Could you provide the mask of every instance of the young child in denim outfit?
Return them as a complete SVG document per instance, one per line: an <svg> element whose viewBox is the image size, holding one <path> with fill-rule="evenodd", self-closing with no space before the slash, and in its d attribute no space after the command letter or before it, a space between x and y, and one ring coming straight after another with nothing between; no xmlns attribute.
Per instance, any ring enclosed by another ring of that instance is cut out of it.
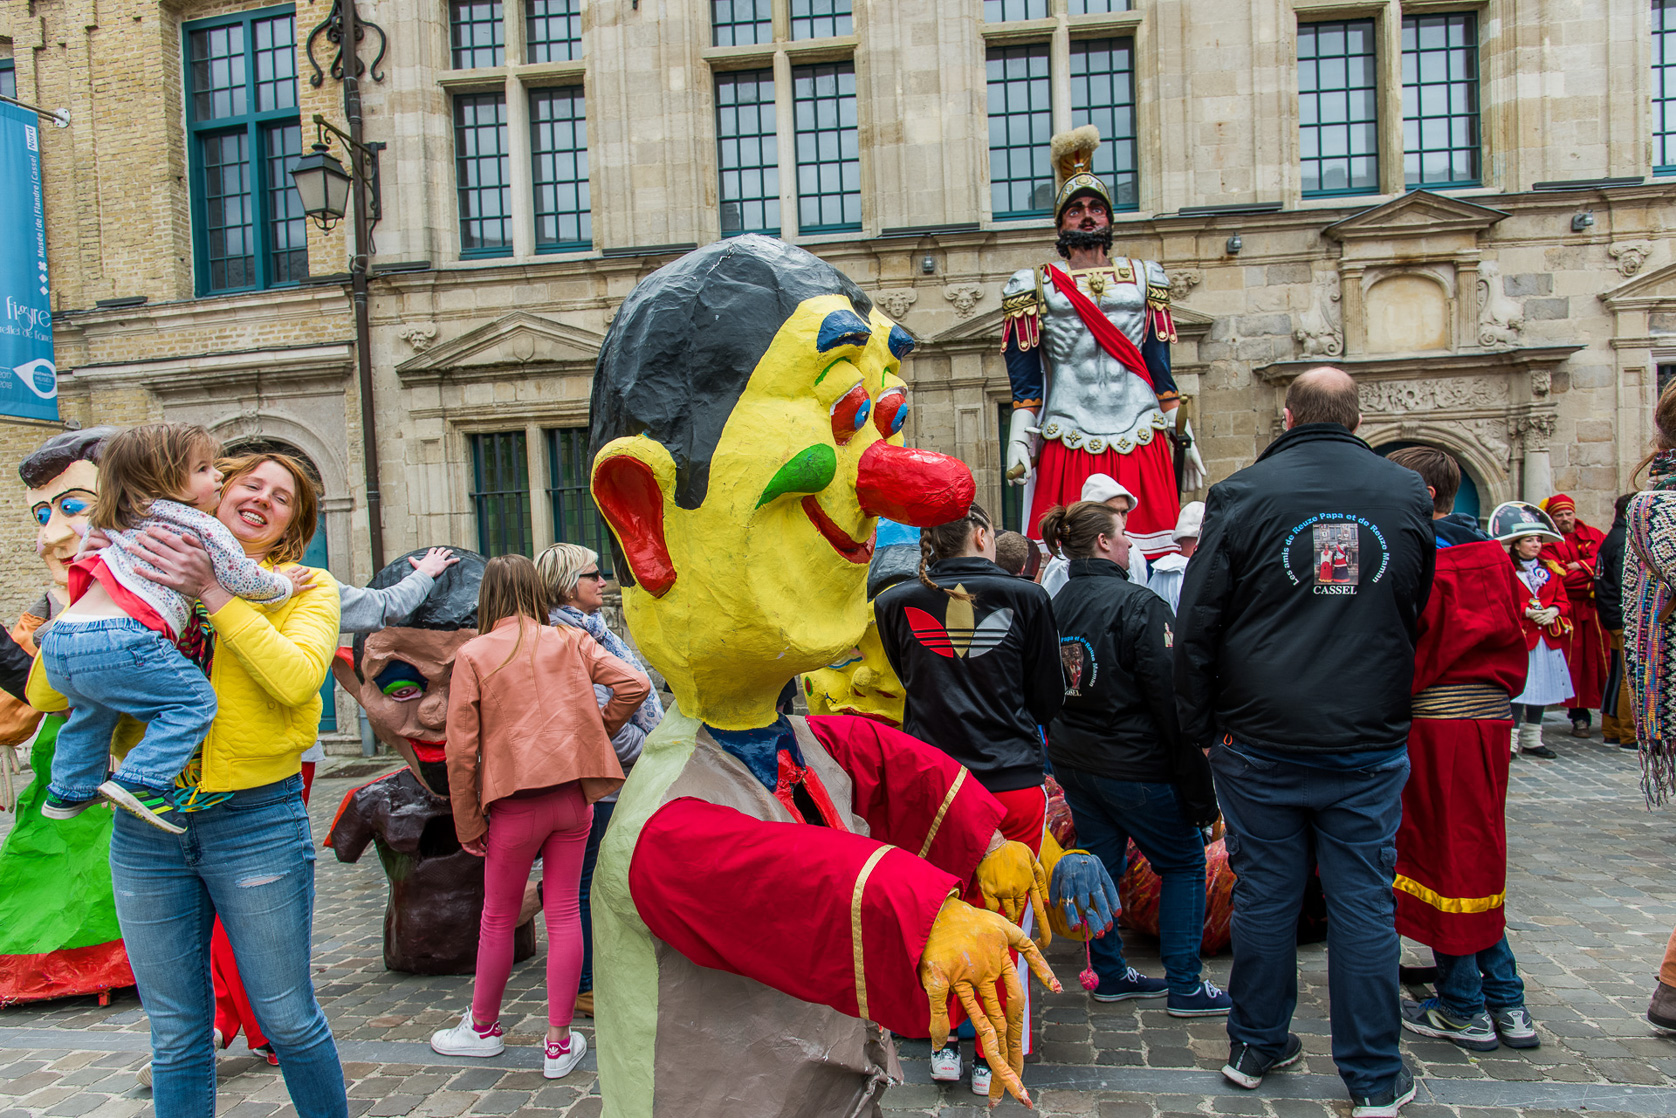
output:
<svg viewBox="0 0 1676 1118"><path fill-rule="evenodd" d="M41 667L50 683L72 706L59 734L43 816L66 820L103 798L166 832L182 833L184 829L159 817L173 807L166 795L206 734L218 709L209 680L174 646L192 617L193 601L154 580L163 573L128 548L136 536L153 526L196 538L209 555L219 582L228 592L254 602L277 604L289 600L298 579L266 568L247 556L230 531L215 516L222 474L214 467L219 445L201 426L156 423L115 434L101 450L99 494L89 521L109 537L110 545L77 560L70 569L71 604L39 637ZM144 738L127 753L114 777L107 779L107 762L115 724L124 713L148 725Z"/></svg>

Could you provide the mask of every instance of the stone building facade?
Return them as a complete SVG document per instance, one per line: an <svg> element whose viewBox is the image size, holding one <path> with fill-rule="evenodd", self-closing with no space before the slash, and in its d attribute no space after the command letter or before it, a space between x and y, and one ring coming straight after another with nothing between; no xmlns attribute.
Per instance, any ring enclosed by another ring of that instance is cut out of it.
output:
<svg viewBox="0 0 1676 1118"><path fill-rule="evenodd" d="M579 487L592 363L616 307L640 278L685 250L735 231L768 229L834 262L916 336L908 438L967 460L986 504L1004 505L1001 428L1010 397L1000 346L1000 283L1016 269L1052 259L1047 133L1094 120L1109 137L1100 165L1119 193L1116 253L1160 260L1170 276L1180 338L1174 361L1213 480L1249 463L1278 432L1283 385L1310 364L1339 363L1360 380L1369 442L1437 444L1459 455L1481 511L1507 498L1572 491L1586 520L1603 524L1644 450L1661 367L1676 368L1676 262L1668 233L1675 172L1676 94L1674 0L771 0L363 0L366 108L365 136L384 143L369 316L385 554L433 543L535 549L557 538L600 539ZM325 483L326 559L337 576L364 582L370 570L346 232L303 224L282 179L284 160L314 140L313 113L343 125L342 88L328 70L327 0L275 6L250 0L0 0L0 50L25 101L71 109L71 127L42 132L63 416L84 423L160 418L200 421L227 439L273 439L306 453ZM0 486L1 597L11 613L38 589L19 489ZM45 432L0 423L0 449L15 457Z"/></svg>

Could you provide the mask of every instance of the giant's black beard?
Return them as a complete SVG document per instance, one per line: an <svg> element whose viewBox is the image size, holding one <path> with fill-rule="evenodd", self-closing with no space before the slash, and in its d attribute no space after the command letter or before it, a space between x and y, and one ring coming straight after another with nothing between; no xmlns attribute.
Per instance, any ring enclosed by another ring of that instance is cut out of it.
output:
<svg viewBox="0 0 1676 1118"><path fill-rule="evenodd" d="M1072 250L1093 249L1100 249L1109 254L1113 240L1112 228L1108 226L1100 231L1088 232L1077 230L1062 230L1057 237L1056 247L1059 255L1063 258L1068 259Z"/></svg>

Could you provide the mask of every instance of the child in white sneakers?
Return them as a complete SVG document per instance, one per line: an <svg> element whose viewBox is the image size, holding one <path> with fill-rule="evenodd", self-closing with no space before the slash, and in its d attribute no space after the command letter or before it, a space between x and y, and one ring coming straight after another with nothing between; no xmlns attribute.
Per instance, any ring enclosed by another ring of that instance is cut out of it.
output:
<svg viewBox="0 0 1676 1118"><path fill-rule="evenodd" d="M192 615L192 601L152 579L160 572L127 548L135 536L154 525L195 538L209 554L218 580L228 592L256 603L286 602L308 573L297 567L294 577L268 569L246 556L231 532L215 516L222 476L213 465L220 446L201 426L156 423L115 434L101 450L99 492L89 522L108 536L111 544L71 564L69 587L72 603L39 637L41 667L50 683L72 706L59 735L43 815L63 820L77 815L101 797L163 830L181 834L184 829L159 817L172 808L167 793L206 735L218 703L207 678L174 647ZM144 738L129 751L113 778L106 779L109 748L118 719L124 713L148 725Z"/></svg>

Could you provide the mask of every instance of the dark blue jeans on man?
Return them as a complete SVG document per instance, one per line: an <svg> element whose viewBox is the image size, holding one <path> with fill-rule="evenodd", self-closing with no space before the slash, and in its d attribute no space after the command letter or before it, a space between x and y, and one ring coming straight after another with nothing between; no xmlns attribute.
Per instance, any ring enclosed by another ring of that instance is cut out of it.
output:
<svg viewBox="0 0 1676 1118"><path fill-rule="evenodd" d="M1436 989L1440 1006L1446 1014L1457 1019L1470 1018L1487 1009L1492 1012L1525 1006L1525 987L1518 973L1514 955L1504 935L1496 944L1473 955L1455 956L1433 951L1438 970Z"/></svg>
<svg viewBox="0 0 1676 1118"><path fill-rule="evenodd" d="M1405 749L1362 768L1326 768L1291 761L1225 737L1208 755L1226 825L1226 847L1236 879L1233 896L1230 1039L1273 1059L1282 1053L1297 1001L1296 935L1305 887L1311 872L1318 869L1328 910L1328 979L1333 1058L1352 1097L1379 1094L1391 1088L1401 1069L1398 965L1400 956L1392 888L1396 855L1394 839L1401 817L1401 794L1410 768Z"/></svg>
<svg viewBox="0 0 1676 1118"><path fill-rule="evenodd" d="M1131 838L1161 879L1159 918L1161 957L1172 994L1192 994L1200 985L1206 862L1202 836L1184 816L1173 784L1120 781L1061 765L1055 771L1075 821L1078 844L1101 860L1114 882L1121 880L1127 865L1127 846ZM1124 977L1128 967L1116 927L1090 944L1093 967L1105 988Z"/></svg>

